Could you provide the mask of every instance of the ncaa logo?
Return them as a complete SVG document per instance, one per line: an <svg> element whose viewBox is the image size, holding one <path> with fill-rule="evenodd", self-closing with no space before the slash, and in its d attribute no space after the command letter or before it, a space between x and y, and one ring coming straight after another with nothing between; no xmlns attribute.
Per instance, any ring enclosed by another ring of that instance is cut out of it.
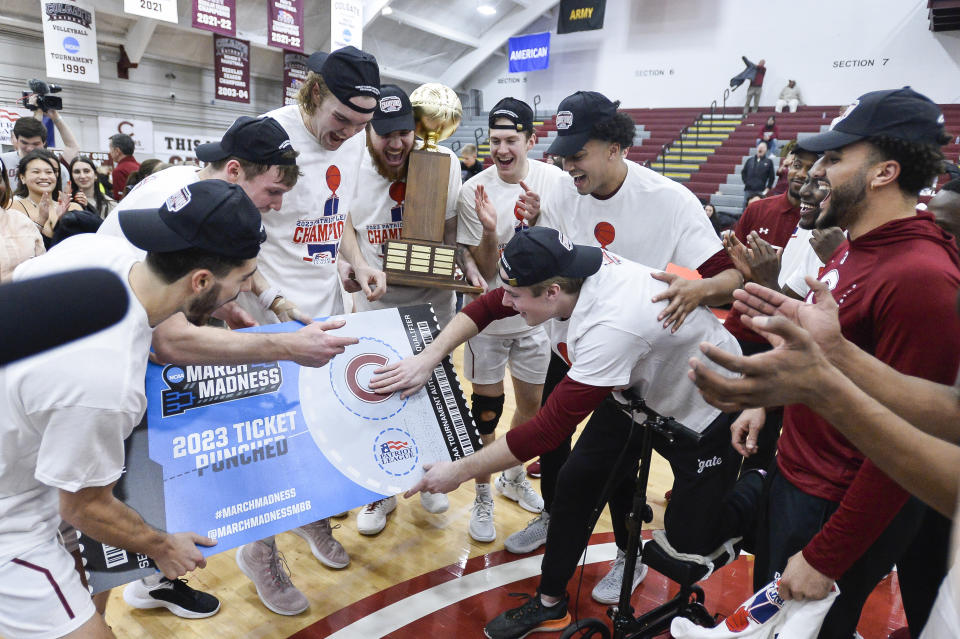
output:
<svg viewBox="0 0 960 639"><path fill-rule="evenodd" d="M75 54L80 51L80 47L79 43L77 39L72 37L66 37L63 41L63 47L66 52L71 54Z"/></svg>
<svg viewBox="0 0 960 639"><path fill-rule="evenodd" d="M419 449L413 436L405 430L398 428L387 428L379 432L374 440L372 450L374 459L379 468L385 473L395 477L399 477L410 474L417 468L419 459Z"/></svg>
<svg viewBox="0 0 960 639"><path fill-rule="evenodd" d="M380 104L380 110L384 113L393 113L399 111L402 107L401 99L397 96L387 96L380 99L379 106Z"/></svg>
<svg viewBox="0 0 960 639"><path fill-rule="evenodd" d="M557 113L556 120L556 125L558 130L565 130L571 128L573 125L573 114L569 111L561 111Z"/></svg>
<svg viewBox="0 0 960 639"><path fill-rule="evenodd" d="M177 212L184 208L191 200L192 195L190 191L186 186L179 191L168 197L164 204L170 213Z"/></svg>
<svg viewBox="0 0 960 639"><path fill-rule="evenodd" d="M185 373L183 369L179 367L172 366L164 369L163 375L166 382L171 385L176 385L182 383L185 378Z"/></svg>

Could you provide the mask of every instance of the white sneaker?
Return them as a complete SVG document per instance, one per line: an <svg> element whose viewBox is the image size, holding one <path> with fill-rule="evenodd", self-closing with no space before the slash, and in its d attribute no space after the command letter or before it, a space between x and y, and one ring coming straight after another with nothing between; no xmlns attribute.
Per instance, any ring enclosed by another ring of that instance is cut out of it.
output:
<svg viewBox="0 0 960 639"><path fill-rule="evenodd" d="M618 603L624 574L625 558L625 552L618 548L616 560L612 562L611 569L595 587L592 592L592 598L599 603L610 605ZM633 578L632 593L645 577L649 568L638 560Z"/></svg>
<svg viewBox="0 0 960 639"><path fill-rule="evenodd" d="M442 493L438 493L420 492L420 499L422 507L428 512L432 514L439 514L448 510L449 506L449 500L446 494Z"/></svg>
<svg viewBox="0 0 960 639"><path fill-rule="evenodd" d="M520 506L526 510L537 514L543 510L544 503L542 498L532 486L527 478L520 474L517 479L513 480L506 479L506 475L502 474L496 478L495 486L498 492L505 497L517 502Z"/></svg>
<svg viewBox="0 0 960 639"><path fill-rule="evenodd" d="M546 543L550 515L546 512L541 512L538 517L530 521L524 529L509 536L505 541L505 547L507 551L516 554L530 553Z"/></svg>
<svg viewBox="0 0 960 639"><path fill-rule="evenodd" d="M369 504L357 515L357 528L359 533L366 535L375 535L382 531L385 527L387 522L387 515L395 509L397 501L396 496L392 496Z"/></svg>
<svg viewBox="0 0 960 639"><path fill-rule="evenodd" d="M472 508L472 512L469 527L469 534L475 541L482 542L493 542L496 538L496 533L493 515L494 507L494 503L488 491L485 495L477 494Z"/></svg>

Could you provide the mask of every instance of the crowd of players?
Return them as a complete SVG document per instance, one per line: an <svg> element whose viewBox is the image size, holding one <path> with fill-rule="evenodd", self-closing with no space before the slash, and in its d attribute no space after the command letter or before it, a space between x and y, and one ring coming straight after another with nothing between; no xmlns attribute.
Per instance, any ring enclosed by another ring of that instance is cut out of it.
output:
<svg viewBox="0 0 960 639"><path fill-rule="evenodd" d="M443 331L422 354L377 371L370 386L382 393L418 391L440 359L465 342L464 373L473 386L472 412L485 447L463 461L430 465L414 492L431 514L447 510L446 492L475 479L469 535L479 542L494 542L494 492L537 515L504 541L508 552L524 553L546 545L538 593L485 625L487 637L505 639L569 624L567 585L591 533L583 525L622 453L609 501L619 556L591 593L601 603L616 603L624 575L626 529L640 440L619 400L628 388L699 435L699 445L654 441L675 475L665 518L666 542L677 554L703 555L740 536L755 554L754 577L758 589L780 573L780 593L787 599L823 599L836 582L839 592L819 636L852 638L866 597L895 564L912 636L956 636L957 569L947 578L950 520L957 502L957 393L952 387L960 362L960 259L955 238L958 191L950 184L921 212L917 195L941 172L944 119L932 101L909 89L867 93L826 133L801 140L789 151L785 191L751 204L722 241L690 190L624 158L634 136L634 123L617 103L594 91L577 91L557 106L557 136L548 151L562 167L527 158L536 141L531 107L507 97L489 111L492 166L461 182L461 164L451 152L445 230L466 281L487 291L457 313L452 291L386 285L381 245L400 230L408 155L417 146L412 105L403 89L382 83L371 55L351 47L309 57L310 72L294 104L234 123L219 142L197 147L203 166L173 166L148 175L100 216L99 231L53 240L72 203L58 197L58 170L41 151L26 150L17 165L26 207L15 237L33 237L12 277L23 279L86 266L108 267L129 285L132 307L124 321L109 330L5 369L0 457L0 633L12 637L112 637L103 619L107 593L90 597L75 566L75 531L156 560L159 574L125 586L124 601L135 607L164 607L183 617L204 617L220 610L216 596L191 589L180 577L205 563L196 546L216 543L197 534L156 531L111 493L124 465L123 440L140 421L146 407L143 380L149 350L163 363L234 365L281 360L322 367L356 340L336 335L350 312L430 302ZM238 548L236 561L270 611L293 616L308 608L273 537ZM343 570L351 561L327 519L294 529L324 566ZM368 505L356 516L361 534L378 534L398 501L391 497ZM246 334L207 325L212 315L233 328L295 319L305 326L286 334ZM494 437L503 409L508 365L517 406L506 437ZM542 498L526 479L522 463L540 457ZM76 177L87 203L100 208L102 191ZM700 272L695 281L662 272L671 263ZM709 311L737 299L723 326ZM635 589L647 572L643 565L632 575ZM571 435L590 417L574 447Z"/></svg>

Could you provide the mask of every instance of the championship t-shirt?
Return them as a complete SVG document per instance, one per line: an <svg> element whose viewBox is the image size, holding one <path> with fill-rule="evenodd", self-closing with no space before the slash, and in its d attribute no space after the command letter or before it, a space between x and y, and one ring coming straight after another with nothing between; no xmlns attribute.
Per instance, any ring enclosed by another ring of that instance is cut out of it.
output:
<svg viewBox="0 0 960 639"><path fill-rule="evenodd" d="M359 184L363 185L358 190L350 213L363 257L371 267L382 269L384 243L389 240L400 239L403 228L403 216L406 185L404 181L390 181L378 173L369 151L365 149L361 163ZM452 318L455 310L455 295L454 291L437 288L388 285L387 292L378 300L370 303L362 293L354 294L357 310L362 311L427 303L431 303L441 326L445 326ZM445 219L455 218L457 195L461 187L459 161L451 150L440 146L439 151L450 156L450 170L448 183Z"/></svg>
<svg viewBox="0 0 960 639"><path fill-rule="evenodd" d="M810 242L813 236L813 230L802 229L798 227L787 243L781 256L781 266L777 284L782 288L786 286L802 297L806 297L810 289L805 280L806 276L818 278L820 269L824 266Z"/></svg>
<svg viewBox="0 0 960 639"><path fill-rule="evenodd" d="M119 222L118 212L127 210L148 209L156 209L162 206L167 198L179 190L199 180L199 168L194 166L185 166L181 165L168 168L148 176L141 181L124 197L104 220L97 232L100 235L117 237L126 239ZM130 244L130 249L135 252L139 260L144 260L147 252Z"/></svg>
<svg viewBox="0 0 960 639"><path fill-rule="evenodd" d="M281 210L262 216L268 239L261 247L257 266L267 281L276 286L290 299L296 300L300 310L314 318L344 313L342 291L337 272L336 261L347 213L351 210L357 188L362 155L366 153L364 135L358 134L345 141L336 151L327 151L305 127L298 105L289 105L265 114L276 119L286 131L294 148L299 152L297 163L302 174L295 187L285 194ZM262 308L256 297L249 293L240 295L240 304L261 323L276 323L276 317Z"/></svg>
<svg viewBox="0 0 960 639"><path fill-rule="evenodd" d="M58 489L74 492L86 487L107 485L119 479L124 465L124 440L140 421L146 408L144 381L152 335L146 311L128 285L129 272L138 260L125 240L92 234L81 234L63 241L46 254L21 264L14 273L17 281L80 268L100 267L116 273L128 288L129 308L122 321L107 329L5 367L0 400L0 559L14 556L55 536L59 524Z"/></svg>
<svg viewBox="0 0 960 639"><path fill-rule="evenodd" d="M520 196L525 192L520 185L505 182L499 176L496 166L491 166L469 180L461 187L457 203L458 227L457 242L469 246L479 246L483 235L483 228L475 210L475 195L478 186L482 185L497 212L497 242L500 253L515 234L530 226L518 211ZM557 188L559 180L568 179L560 169L550 164L535 160L528 160L529 171L522 181L533 191L538 194L543 202L547 193ZM494 321L484 331L485 335L520 335L536 329L529 327L521 316L517 316ZM499 286L496 276L487 282L490 290ZM544 219L545 210L542 206L540 220Z"/></svg>
<svg viewBox="0 0 960 639"><path fill-rule="evenodd" d="M615 254L604 252L603 264L596 274L586 278L573 312L567 320L553 319L544 323L554 352L570 365L568 376L574 381L597 387L613 387L619 391L629 388L659 414L673 417L692 431L703 432L721 411L706 403L687 376L690 358L696 358L709 368L728 377L730 373L703 357L698 344L706 341L729 353L741 354L739 344L708 309L699 306L687 316L683 328L675 333L665 330L657 317L669 302L651 303L651 299L669 286L651 277L659 270L625 260Z"/></svg>
<svg viewBox="0 0 960 639"><path fill-rule="evenodd" d="M559 180L558 187L546 194L544 210L537 224L562 231L575 243L602 247L629 260L662 270L670 263L694 270L723 248L720 241L696 196L684 186L632 161L625 161L628 171L623 184L612 196L603 199L578 193L570 177Z"/></svg>

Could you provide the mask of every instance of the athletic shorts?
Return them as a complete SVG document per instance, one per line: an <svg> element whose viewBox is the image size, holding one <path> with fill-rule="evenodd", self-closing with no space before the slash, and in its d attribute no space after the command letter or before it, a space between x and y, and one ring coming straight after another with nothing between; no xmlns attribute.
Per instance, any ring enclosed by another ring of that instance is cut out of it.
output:
<svg viewBox="0 0 960 639"><path fill-rule="evenodd" d="M550 359L549 341L544 329L540 327L516 336L507 336L479 334L468 341L464 350L464 369L466 378L473 384L493 384L503 380L508 362L512 376L524 382L543 385Z"/></svg>
<svg viewBox="0 0 960 639"><path fill-rule="evenodd" d="M56 538L51 538L30 550L0 561L0 636L21 639L40 639L59 637L74 631L88 621L96 612L90 593L83 585L76 569L74 558Z"/></svg>

